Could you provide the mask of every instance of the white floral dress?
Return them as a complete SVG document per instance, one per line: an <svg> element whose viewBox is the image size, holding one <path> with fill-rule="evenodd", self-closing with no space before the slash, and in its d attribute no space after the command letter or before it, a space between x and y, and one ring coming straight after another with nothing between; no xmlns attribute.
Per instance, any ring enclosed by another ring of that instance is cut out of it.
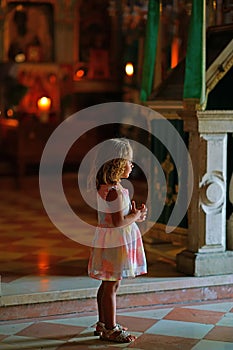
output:
<svg viewBox="0 0 233 350"><path fill-rule="evenodd" d="M118 192L118 196L122 196L122 202L124 215L129 213L131 206L128 190L119 185L114 186L110 185L101 185L101 186L98 192L98 208L103 208L103 201L105 204L105 210L98 213L99 219L99 223L97 227L88 265L88 272L89 276L96 279L114 281L129 277L132 278L147 273L147 265L141 234L138 226L135 222L127 226L123 227L117 228L112 225L111 214L106 199L108 192L113 188Z"/></svg>

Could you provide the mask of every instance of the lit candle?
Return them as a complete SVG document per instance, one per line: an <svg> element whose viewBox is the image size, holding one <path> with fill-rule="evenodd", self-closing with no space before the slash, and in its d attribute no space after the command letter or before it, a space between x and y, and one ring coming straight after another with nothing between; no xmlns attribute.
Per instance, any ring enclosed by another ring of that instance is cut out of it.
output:
<svg viewBox="0 0 233 350"><path fill-rule="evenodd" d="M48 112L51 106L51 98L43 96L44 97L39 98L37 102L37 107L38 105L39 110L43 112L44 111Z"/></svg>
<svg viewBox="0 0 233 350"><path fill-rule="evenodd" d="M48 122L48 117L49 117L48 113L50 109L52 101L51 102L51 98L44 96L40 98L39 98L37 102L37 105L40 112L40 118L41 122L45 123Z"/></svg>
<svg viewBox="0 0 233 350"><path fill-rule="evenodd" d="M127 75L128 76L132 76L134 73L134 67L132 63L130 62L128 62L125 67L125 71Z"/></svg>

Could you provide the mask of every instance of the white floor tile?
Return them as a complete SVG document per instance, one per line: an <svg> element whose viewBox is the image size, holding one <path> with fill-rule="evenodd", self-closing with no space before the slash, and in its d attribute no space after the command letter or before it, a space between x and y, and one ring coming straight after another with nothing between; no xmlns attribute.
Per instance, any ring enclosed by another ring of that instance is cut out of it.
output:
<svg viewBox="0 0 233 350"><path fill-rule="evenodd" d="M10 324L0 325L0 334L5 335L12 335L17 333L24 329L33 324L33 322L28 322L30 323L24 323Z"/></svg>
<svg viewBox="0 0 233 350"><path fill-rule="evenodd" d="M158 334L170 336L175 336L187 338L198 339L202 339L213 327L213 325L199 324L198 323L186 322L167 320L160 320L145 332L145 333L154 334Z"/></svg>
<svg viewBox="0 0 233 350"><path fill-rule="evenodd" d="M146 318L155 319L159 320L166 316L169 312L173 310L173 308L162 308L164 309L159 309L143 311L127 312L119 313L119 315L128 316L139 317Z"/></svg>
<svg viewBox="0 0 233 350"><path fill-rule="evenodd" d="M215 325L222 326L233 327L233 313L226 313L222 319Z"/></svg>
<svg viewBox="0 0 233 350"><path fill-rule="evenodd" d="M84 327L90 327L96 323L97 321L97 316L89 316L85 317L69 318L58 319L54 320L46 320L46 323L53 323L66 325L70 325Z"/></svg>
<svg viewBox="0 0 233 350"><path fill-rule="evenodd" d="M183 308L189 308L201 310L205 310L221 312L226 312L230 311L233 307L233 303L231 302L224 302L224 303L206 304L190 306L186 306Z"/></svg>
<svg viewBox="0 0 233 350"><path fill-rule="evenodd" d="M191 349L193 350L232 350L233 348L233 343L227 342L214 341L208 340L202 340Z"/></svg>
<svg viewBox="0 0 233 350"><path fill-rule="evenodd" d="M26 337L16 336L12 336L2 340L2 344L0 344L0 349L3 350L9 350L7 349L16 350L39 350L44 349L55 350L59 347L58 346L65 343L64 341L55 340L41 339Z"/></svg>

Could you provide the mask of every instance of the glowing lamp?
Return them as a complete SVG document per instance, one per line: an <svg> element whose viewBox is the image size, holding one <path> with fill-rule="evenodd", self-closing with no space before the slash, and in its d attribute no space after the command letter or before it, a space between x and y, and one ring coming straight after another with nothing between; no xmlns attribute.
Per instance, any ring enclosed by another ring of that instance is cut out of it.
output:
<svg viewBox="0 0 233 350"><path fill-rule="evenodd" d="M14 110L12 109L8 109L6 112L7 117L10 118L14 117Z"/></svg>
<svg viewBox="0 0 233 350"><path fill-rule="evenodd" d="M37 105L40 112L40 119L42 123L47 123L49 119L49 113L48 113L50 109L52 101L51 102L51 98L44 96L37 100Z"/></svg>
<svg viewBox="0 0 233 350"><path fill-rule="evenodd" d="M75 75L77 79L80 79L84 77L85 73L86 72L82 69L80 69L76 71Z"/></svg>
<svg viewBox="0 0 233 350"><path fill-rule="evenodd" d="M73 79L77 81L78 80L80 80L86 77L87 75L88 70L86 66L84 65L80 65L75 69Z"/></svg>
<svg viewBox="0 0 233 350"><path fill-rule="evenodd" d="M40 98L39 98L37 102L38 109L42 112L48 112L51 106L51 98L44 96Z"/></svg>
<svg viewBox="0 0 233 350"><path fill-rule="evenodd" d="M14 59L16 63L20 63L25 62L26 58L25 54L21 52L19 53L17 53L14 58Z"/></svg>
<svg viewBox="0 0 233 350"><path fill-rule="evenodd" d="M127 76L133 76L134 72L134 67L132 63L130 62L128 62L125 66L125 72Z"/></svg>

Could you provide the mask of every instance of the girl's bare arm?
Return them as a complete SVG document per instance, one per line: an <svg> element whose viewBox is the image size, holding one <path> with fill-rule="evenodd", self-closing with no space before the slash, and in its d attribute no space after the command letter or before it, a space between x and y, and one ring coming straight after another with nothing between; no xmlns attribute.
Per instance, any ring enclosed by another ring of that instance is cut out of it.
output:
<svg viewBox="0 0 233 350"><path fill-rule="evenodd" d="M112 222L115 228L116 227L121 227L129 225L136 221L143 221L142 217L143 217L145 209L145 206L140 207L142 208L137 209L134 200L132 203L132 208L130 213L126 215L123 214L122 202L121 193L120 193L114 189L113 189L108 193L107 200L109 203L114 202L114 206L113 207L114 209L111 215L112 217ZM119 208L119 210L116 209Z"/></svg>

